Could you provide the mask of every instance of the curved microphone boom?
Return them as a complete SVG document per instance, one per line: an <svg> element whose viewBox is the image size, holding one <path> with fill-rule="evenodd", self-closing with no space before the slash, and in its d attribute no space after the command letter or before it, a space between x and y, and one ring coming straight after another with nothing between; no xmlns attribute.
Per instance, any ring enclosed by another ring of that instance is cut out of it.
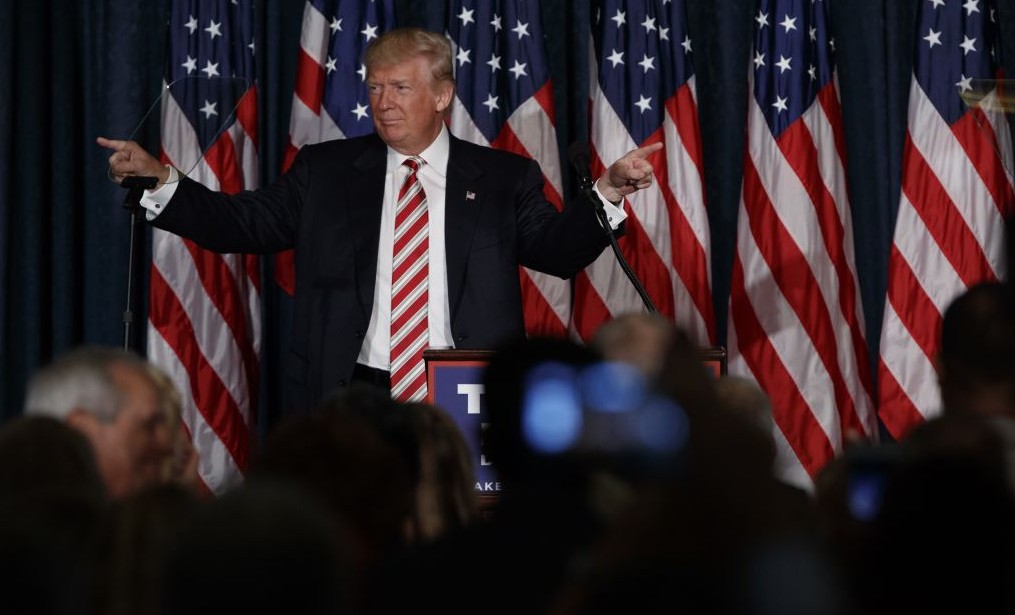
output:
<svg viewBox="0 0 1015 615"><path fill-rule="evenodd" d="M603 201L595 190L591 176L591 162L588 144L584 142L573 142L568 149L568 158L575 170L579 186L586 197L592 203L600 225L606 234L619 265L632 284L639 295L648 313L658 313L657 309L638 278L629 265L621 251L618 243L605 211Z"/></svg>

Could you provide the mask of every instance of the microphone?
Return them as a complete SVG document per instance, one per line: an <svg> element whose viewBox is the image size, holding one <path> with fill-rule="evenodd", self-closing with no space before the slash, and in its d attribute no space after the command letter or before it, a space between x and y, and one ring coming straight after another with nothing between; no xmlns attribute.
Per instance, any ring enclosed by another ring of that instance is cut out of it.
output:
<svg viewBox="0 0 1015 615"><path fill-rule="evenodd" d="M579 185L583 191L590 189L592 185L590 166L590 159L588 143L576 141L571 144L568 149L568 158L575 170L576 171Z"/></svg>
<svg viewBox="0 0 1015 615"><path fill-rule="evenodd" d="M149 190L154 188L158 183L158 178L150 176L126 176L120 181L120 186L130 189L139 189Z"/></svg>

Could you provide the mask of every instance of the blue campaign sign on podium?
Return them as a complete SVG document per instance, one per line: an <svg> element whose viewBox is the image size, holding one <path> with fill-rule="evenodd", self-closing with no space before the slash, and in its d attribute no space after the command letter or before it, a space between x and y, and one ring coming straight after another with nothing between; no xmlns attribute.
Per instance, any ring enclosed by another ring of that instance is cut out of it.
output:
<svg viewBox="0 0 1015 615"><path fill-rule="evenodd" d="M501 490L501 485L484 453L482 436L486 421L486 402L482 383L483 371L492 355L490 351L442 350L428 350L424 353L428 383L428 402L441 408L448 413L458 426L471 451L476 474L475 480L477 493L481 495L497 495Z"/></svg>

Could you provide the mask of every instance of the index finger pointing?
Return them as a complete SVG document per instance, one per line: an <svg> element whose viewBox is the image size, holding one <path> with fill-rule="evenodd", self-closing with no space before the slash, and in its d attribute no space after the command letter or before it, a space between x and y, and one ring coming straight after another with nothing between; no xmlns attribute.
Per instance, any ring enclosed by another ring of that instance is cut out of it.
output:
<svg viewBox="0 0 1015 615"><path fill-rule="evenodd" d="M644 158L653 153L662 149L665 145L661 142L656 142L631 151L631 154L637 157Z"/></svg>
<svg viewBox="0 0 1015 615"><path fill-rule="evenodd" d="M99 136L96 140L97 144L104 148L119 151L125 148L128 142L121 140L112 140Z"/></svg>

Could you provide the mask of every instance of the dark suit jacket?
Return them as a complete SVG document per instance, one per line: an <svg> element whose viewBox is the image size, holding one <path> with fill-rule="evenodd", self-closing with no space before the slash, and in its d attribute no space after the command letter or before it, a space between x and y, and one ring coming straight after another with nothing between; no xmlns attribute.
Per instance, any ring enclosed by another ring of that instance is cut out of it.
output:
<svg viewBox="0 0 1015 615"><path fill-rule="evenodd" d="M222 253L271 253L295 247L296 285L292 335L287 365L287 411L310 410L328 391L348 384L372 313L387 148L377 135L305 146L288 172L270 187L230 196L214 192L187 178L182 179L170 204L154 222L155 226L191 239L203 247ZM525 334L518 264L563 278L571 277L594 260L609 242L588 202L576 202L560 213L543 196L543 175L537 163L513 154L476 145L451 137L446 192L446 254L451 327L456 348L489 349L508 338Z"/></svg>

